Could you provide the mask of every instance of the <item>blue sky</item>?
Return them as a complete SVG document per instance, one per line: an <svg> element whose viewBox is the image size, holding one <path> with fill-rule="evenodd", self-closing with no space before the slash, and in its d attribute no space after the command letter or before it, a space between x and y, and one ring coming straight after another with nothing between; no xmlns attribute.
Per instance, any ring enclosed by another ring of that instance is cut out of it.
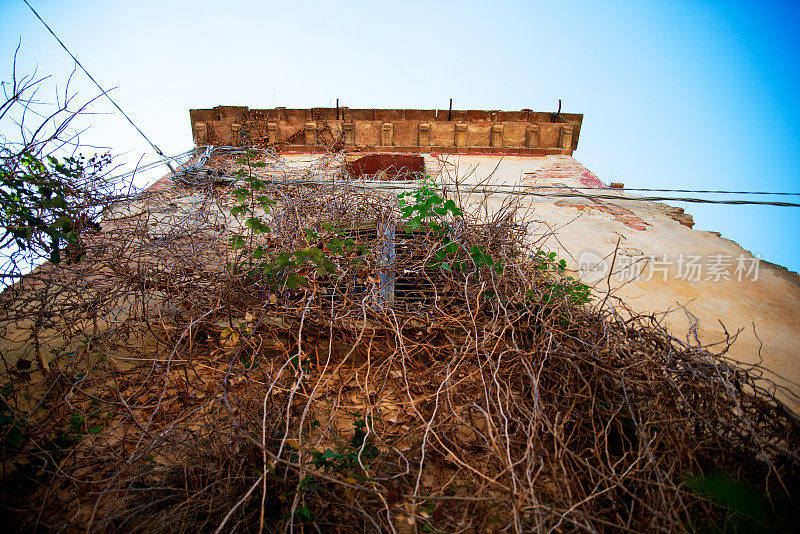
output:
<svg viewBox="0 0 800 534"><path fill-rule="evenodd" d="M167 154L179 153L192 146L187 109L228 105L306 107L331 105L336 98L349 107L445 107L451 97L456 108L555 110L559 98L565 111L586 114L576 158L606 181L620 181L631 187L789 191L800 192L800 136L798 132L800 81L800 3L770 2L635 1L631 2L344 2L70 1L29 0L102 85L115 88L114 98ZM716 230L755 254L796 271L800 270L796 233L800 223L800 208L711 206L685 205L701 229ZM14 47L22 39L20 70L52 74L60 86L74 65L21 0L0 0L0 78L8 80ZM110 147L125 159L150 161L155 157L134 130L106 104L98 104L84 142ZM88 99L98 93L79 72L71 86Z"/></svg>

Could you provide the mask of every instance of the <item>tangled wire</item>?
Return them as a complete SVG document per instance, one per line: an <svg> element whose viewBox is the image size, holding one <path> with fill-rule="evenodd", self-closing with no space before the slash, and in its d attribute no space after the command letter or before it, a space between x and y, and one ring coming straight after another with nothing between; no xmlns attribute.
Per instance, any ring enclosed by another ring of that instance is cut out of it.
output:
<svg viewBox="0 0 800 534"><path fill-rule="evenodd" d="M776 391L755 366L748 369L670 335L653 315L637 315L612 298L580 303L555 262L537 252L528 223L515 217L514 205L464 207L451 221L449 239L465 252L479 246L492 263L464 256L459 268L441 268L442 235L425 225L413 230L401 218L396 195L369 189L343 175L341 159L331 155L312 167L294 167L267 153L258 170L273 209L262 214L272 231L255 233L230 213L236 202L228 182L200 177L232 176L233 158L208 155L185 184L144 194L105 213L102 233L87 237L84 262L38 268L2 294L0 326L6 377L3 389L3 507L20 530L110 532L278 532L282 531L389 532L691 531L739 525L791 528L783 513L798 496L800 422L775 398ZM257 244L271 255L316 246L336 268L328 272L306 259L291 266L306 283L290 287L259 275L251 254ZM713 489L749 490L756 511L738 509ZM249 246L236 250L230 238L244 235ZM48 374L31 364L44 358L51 362Z"/></svg>

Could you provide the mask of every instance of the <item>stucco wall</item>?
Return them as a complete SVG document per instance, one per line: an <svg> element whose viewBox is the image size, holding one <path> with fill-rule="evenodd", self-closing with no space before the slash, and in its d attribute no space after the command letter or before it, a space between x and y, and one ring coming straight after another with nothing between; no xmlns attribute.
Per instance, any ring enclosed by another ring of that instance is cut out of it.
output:
<svg viewBox="0 0 800 534"><path fill-rule="evenodd" d="M447 155L443 164L451 173L471 183L489 179L490 183L524 187L525 191L544 195L574 193L614 195L618 198L597 200L575 197L514 197L527 217L534 221L529 234L530 239L568 262L568 267L601 294L610 289L636 312L657 314L675 337L695 342L695 334L702 343L720 343L713 348L722 350L726 337L740 332L728 355L745 363L763 362L776 382L800 393L800 276L755 257L734 242L710 232L691 230L691 219L679 209L660 203L635 200L635 196L613 190L586 189L606 186L571 156L506 157L499 161L493 156ZM781 393L781 398L798 410L798 402Z"/></svg>
<svg viewBox="0 0 800 534"><path fill-rule="evenodd" d="M432 154L425 156L427 172L452 182L459 181L463 200L468 205L489 198L489 206L497 208L510 201L518 206L518 218L529 222L529 243L557 253L574 273L593 286L600 299L609 291L638 313L652 313L661 319L675 337L722 349L728 336L739 335L727 355L748 364L762 361L774 381L800 396L800 276L756 258L733 242L710 232L691 230L691 218L677 208L642 200L618 190L598 189L606 186L572 157L567 155L519 156ZM167 231L203 198L188 191L173 197L168 179L159 183L157 189L166 189L165 209L153 211L133 202L116 214L127 220L146 210L150 232ZM286 168L297 169L320 164L320 155L300 154L284 156ZM25 339L18 339L17 331L27 331L24 325L6 326L5 339L14 339L15 352L25 352ZM578 193L611 195L615 198L593 199L566 195ZM800 411L800 403L789 395L778 395L794 409ZM327 157L324 164L336 166L336 158ZM406 181L398 187L414 187ZM605 305L616 305L613 297ZM3 349L9 355L11 345Z"/></svg>

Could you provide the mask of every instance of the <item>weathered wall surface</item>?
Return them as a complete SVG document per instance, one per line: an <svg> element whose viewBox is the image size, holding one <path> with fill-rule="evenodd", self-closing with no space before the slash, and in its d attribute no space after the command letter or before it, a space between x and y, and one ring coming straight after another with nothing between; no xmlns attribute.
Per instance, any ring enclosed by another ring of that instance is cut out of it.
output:
<svg viewBox="0 0 800 534"><path fill-rule="evenodd" d="M691 230L692 219L680 209L659 203L636 200L636 196L613 190L585 189L607 187L584 167L569 156L548 156L540 158L506 157L500 161L492 156L448 155L440 165L469 182L488 181L493 184L522 187L526 192L545 195L578 192L590 195L614 195L615 199L592 199L577 197L517 197L521 207L535 222L529 238L567 261L570 269L601 293L611 290L636 312L661 314L674 337L715 344L721 350L728 335L740 332L728 355L745 363L762 362L775 376L769 377L800 395L800 276L783 268L758 259L735 243L712 232ZM797 410L800 405L784 396Z"/></svg>
<svg viewBox="0 0 800 534"><path fill-rule="evenodd" d="M532 221L528 235L532 244L557 253L575 274L594 287L600 298L609 291L638 313L656 313L675 337L705 344L721 350L727 337L739 334L728 355L744 363L761 362L774 374L770 378L800 395L800 276L758 259L737 244L714 233L692 230L692 219L679 208L638 199L634 195L610 189L569 155L515 156L438 154L425 155L426 171L451 181L459 180L465 202L490 196L490 205L499 206L506 201L518 203L520 217ZM175 217L194 210L193 205L203 199L188 193L170 200L177 206L147 212L148 224L172 229ZM282 165L295 170L319 164L321 156L313 154L285 155ZM344 158L325 156L328 165L344 165ZM800 402L780 395L794 409L800 411ZM612 198L588 198L576 194L603 195ZM128 209L138 213L144 208L131 204ZM168 180L158 186L170 189ZM606 305L616 304L612 297ZM14 338L16 345L25 341ZM408 182L398 187L412 187Z"/></svg>
<svg viewBox="0 0 800 534"><path fill-rule="evenodd" d="M776 381L800 395L800 276L756 258L733 242L714 233L692 230L693 219L680 208L636 199L633 195L610 189L570 156L577 147L583 115L555 114L526 110L511 112L476 110L392 110L329 108L256 110L243 107L221 106L189 112L196 144L258 142L267 146L284 145L297 152L315 152L325 145L356 151L426 153L427 173L477 185L475 199L493 188L492 201L496 206L512 198L520 205L520 214L537 222L531 227L530 240L567 260L570 268L599 292L609 292L640 313L660 313L675 336L705 343L716 343L721 351L730 335L738 336L728 354L745 363L763 362ZM602 194L606 198L584 198L573 193ZM794 409L800 409L800 403L791 399Z"/></svg>
<svg viewBox="0 0 800 534"><path fill-rule="evenodd" d="M339 149L403 152L438 152L545 154L570 154L577 147L583 115L577 114L536 112L532 111L383 109L318 108L298 109L251 109L241 106L220 106L210 109L190 110L190 118L195 145L238 146L247 145L260 147L283 146L297 152L317 152L328 147Z"/></svg>

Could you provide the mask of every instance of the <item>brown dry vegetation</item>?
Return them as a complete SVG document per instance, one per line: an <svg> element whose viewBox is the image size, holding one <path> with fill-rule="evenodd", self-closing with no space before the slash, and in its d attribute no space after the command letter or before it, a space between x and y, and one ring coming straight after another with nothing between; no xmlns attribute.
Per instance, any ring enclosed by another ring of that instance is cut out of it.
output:
<svg viewBox="0 0 800 534"><path fill-rule="evenodd" d="M227 241L234 229L229 188L195 177L195 185L141 195L137 209L122 206L106 215L102 233L87 240L87 259L79 264L42 267L2 293L2 322L5 369L2 412L7 416L3 452L3 506L11 524L21 531L154 532L294 532L674 531L723 529L738 519L693 488L692 479L717 473L743 482L773 505L760 519L779 529L781 504L797 497L800 435L799 419L781 405L758 367L744 368L695 344L671 336L653 316L635 316L611 296L581 306L551 295L555 273L542 271L524 221L507 205L478 217L480 205L453 224L460 242L480 245L506 265L502 273L483 266L447 274L425 268L439 243L436 233L418 233L390 267L380 264L381 233L355 230L396 224L397 196L358 187L332 162L293 178L337 177L336 186L270 184L266 191L277 203L269 217L272 234L252 237L273 251L298 249L306 229L318 229L321 249L329 237L319 224L333 223L370 248L357 265L352 254L332 255L337 276L325 277L308 268L309 288L277 289L229 268L238 258ZM379 305L380 269L400 269L427 293ZM39 354L51 361L48 375L27 367ZM288 177L280 162L268 160L273 172ZM230 162L207 163L223 171Z"/></svg>

